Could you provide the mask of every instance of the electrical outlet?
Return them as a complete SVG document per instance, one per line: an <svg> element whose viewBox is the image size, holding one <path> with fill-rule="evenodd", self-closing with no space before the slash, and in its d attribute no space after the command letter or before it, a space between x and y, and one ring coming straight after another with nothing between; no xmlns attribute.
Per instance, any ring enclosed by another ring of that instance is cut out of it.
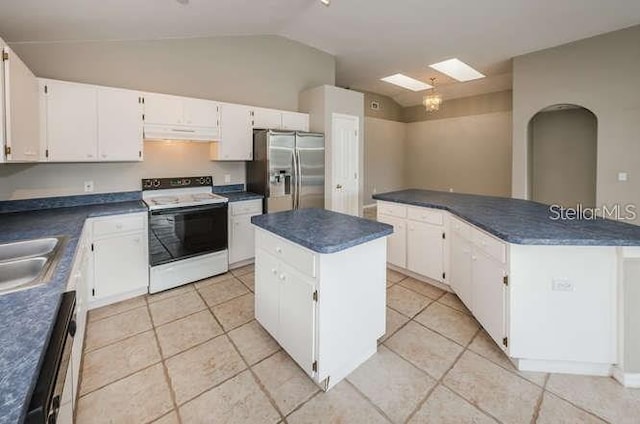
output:
<svg viewBox="0 0 640 424"><path fill-rule="evenodd" d="M568 279L564 278L554 278L552 281L552 290L555 291L574 291L574 286L573 282Z"/></svg>
<svg viewBox="0 0 640 424"><path fill-rule="evenodd" d="M224 177L224 182L226 183L230 183L231 181L231 175L229 174L225 174Z"/></svg>
<svg viewBox="0 0 640 424"><path fill-rule="evenodd" d="M93 192L94 190L94 182L92 181L85 181L84 184L84 192Z"/></svg>

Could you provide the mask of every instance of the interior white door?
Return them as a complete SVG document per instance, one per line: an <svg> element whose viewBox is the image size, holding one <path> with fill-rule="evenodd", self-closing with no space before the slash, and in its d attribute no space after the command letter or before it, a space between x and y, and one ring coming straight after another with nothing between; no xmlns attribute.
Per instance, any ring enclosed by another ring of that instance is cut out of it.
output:
<svg viewBox="0 0 640 424"><path fill-rule="evenodd" d="M243 105L227 104L221 105L220 118L221 122L220 129L221 132L220 147L221 156L217 159L228 160L239 160L244 161L252 159L253 147L251 116L251 108Z"/></svg>
<svg viewBox="0 0 640 424"><path fill-rule="evenodd" d="M142 159L143 128L142 113L142 106L139 93L134 91L99 87L98 92L98 138L99 160L108 161L137 161Z"/></svg>
<svg viewBox="0 0 640 424"><path fill-rule="evenodd" d="M66 162L87 161L97 161L97 90L95 86L57 81L46 81L46 98L47 116L46 120L47 130L46 138L50 161Z"/></svg>
<svg viewBox="0 0 640 424"><path fill-rule="evenodd" d="M331 210L359 217L358 199L359 195L359 117L333 113L332 118L331 159L332 174L331 189Z"/></svg>
<svg viewBox="0 0 640 424"><path fill-rule="evenodd" d="M4 129L6 147L10 147L10 154L5 158L9 161L17 161L21 162L36 161L40 160L40 126L36 124L39 118L39 91L38 82L35 76L12 50L8 46L4 46L3 53L7 55L7 59L3 60L4 85L5 131Z"/></svg>
<svg viewBox="0 0 640 424"><path fill-rule="evenodd" d="M119 235L94 241L94 276L95 298L103 298L127 292L147 285L148 277L148 259L146 253L144 237L140 234L131 234L129 235Z"/></svg>
<svg viewBox="0 0 640 424"><path fill-rule="evenodd" d="M444 277L444 248L443 231L442 227L420 222L408 221L407 244L407 268L411 271L430 278L437 281L443 281Z"/></svg>
<svg viewBox="0 0 640 424"><path fill-rule="evenodd" d="M315 331L315 301L313 300L314 286L313 282L288 265L281 263L280 276L279 338L278 340L287 352L307 374L311 375L313 371Z"/></svg>

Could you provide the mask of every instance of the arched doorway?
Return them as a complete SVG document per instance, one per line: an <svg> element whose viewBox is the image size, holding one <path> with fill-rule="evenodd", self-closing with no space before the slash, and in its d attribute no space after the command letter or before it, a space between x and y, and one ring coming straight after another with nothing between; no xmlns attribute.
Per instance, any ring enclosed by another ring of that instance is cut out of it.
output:
<svg viewBox="0 0 640 424"><path fill-rule="evenodd" d="M567 207L575 207L579 204L585 207L595 207L596 203L597 128L597 118L591 111L579 105L567 104L557 104L541 110L532 117L528 125L529 199L548 204L557 204Z"/></svg>

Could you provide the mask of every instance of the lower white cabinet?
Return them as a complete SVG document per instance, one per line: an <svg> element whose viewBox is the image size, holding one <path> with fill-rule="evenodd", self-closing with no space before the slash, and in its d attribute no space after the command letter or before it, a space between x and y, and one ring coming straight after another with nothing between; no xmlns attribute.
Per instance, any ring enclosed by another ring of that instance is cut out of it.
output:
<svg viewBox="0 0 640 424"><path fill-rule="evenodd" d="M403 268L407 268L407 226L405 220L400 218L384 215L378 215L378 221L394 226L393 227L393 234L388 237L387 250L387 262L398 267Z"/></svg>
<svg viewBox="0 0 640 424"><path fill-rule="evenodd" d="M229 204L229 263L233 264L253 259L255 254L255 237L253 225L251 223L251 217L262 214L262 199L233 202Z"/></svg>
<svg viewBox="0 0 640 424"><path fill-rule="evenodd" d="M149 275L148 256L147 219L146 213L135 213L90 219L93 278L90 296L92 307L96 307L145 293L148 289L148 281Z"/></svg>
<svg viewBox="0 0 640 424"><path fill-rule="evenodd" d="M437 281L443 281L445 277L444 268L444 232L442 226L408 220L407 247L407 268L411 271Z"/></svg>
<svg viewBox="0 0 640 424"><path fill-rule="evenodd" d="M468 309L471 309L473 300L472 295L472 246L470 241L454 230L451 232L450 255L450 269L449 282L451 287Z"/></svg>
<svg viewBox="0 0 640 424"><path fill-rule="evenodd" d="M385 278L385 239L381 238L341 251L330 254L319 254L264 230L256 227L255 304L255 315L257 320L276 340L299 366L317 383L327 390L339 382L369 357L376 352L378 339L385 333L385 322L386 287Z"/></svg>
<svg viewBox="0 0 640 424"><path fill-rule="evenodd" d="M507 347L506 336L505 309L506 293L504 281L506 274L506 270L504 265L495 260L478 248L473 249L471 277L472 297L471 310L476 318L495 342L505 351Z"/></svg>

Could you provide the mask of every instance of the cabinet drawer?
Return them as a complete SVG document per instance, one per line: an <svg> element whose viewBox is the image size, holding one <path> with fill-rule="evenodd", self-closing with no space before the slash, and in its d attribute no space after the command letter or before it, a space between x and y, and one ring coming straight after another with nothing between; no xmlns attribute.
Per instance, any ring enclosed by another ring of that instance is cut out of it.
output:
<svg viewBox="0 0 640 424"><path fill-rule="evenodd" d="M408 207L408 218L412 220L428 223L436 225L443 225L444 220L442 211L432 209L415 207Z"/></svg>
<svg viewBox="0 0 640 424"><path fill-rule="evenodd" d="M467 240L471 240L472 227L468 224L454 217L450 217L450 227L452 231L458 234Z"/></svg>
<svg viewBox="0 0 640 424"><path fill-rule="evenodd" d="M313 253L305 249L276 236L274 236L263 230L256 230L256 247L264 249L268 253L274 256L285 263L303 273L312 277L316 277L316 258Z"/></svg>
<svg viewBox="0 0 640 424"><path fill-rule="evenodd" d="M482 250L490 256L494 258L503 263L506 261L506 245L502 242L487 234L479 230L474 229L473 231L472 240L475 246Z"/></svg>
<svg viewBox="0 0 640 424"><path fill-rule="evenodd" d="M93 224L93 236L98 237L108 235L133 231L139 231L144 230L145 220L147 219L146 214L136 214L134 215L124 215L98 219Z"/></svg>
<svg viewBox="0 0 640 424"><path fill-rule="evenodd" d="M377 211L378 214L386 215L401 218L405 218L407 215L407 207L402 205L395 204L383 202L378 202Z"/></svg>
<svg viewBox="0 0 640 424"><path fill-rule="evenodd" d="M234 202L229 204L230 208L230 214L233 216L237 215L252 214L262 214L262 200L260 199L258 200L253 200Z"/></svg>

